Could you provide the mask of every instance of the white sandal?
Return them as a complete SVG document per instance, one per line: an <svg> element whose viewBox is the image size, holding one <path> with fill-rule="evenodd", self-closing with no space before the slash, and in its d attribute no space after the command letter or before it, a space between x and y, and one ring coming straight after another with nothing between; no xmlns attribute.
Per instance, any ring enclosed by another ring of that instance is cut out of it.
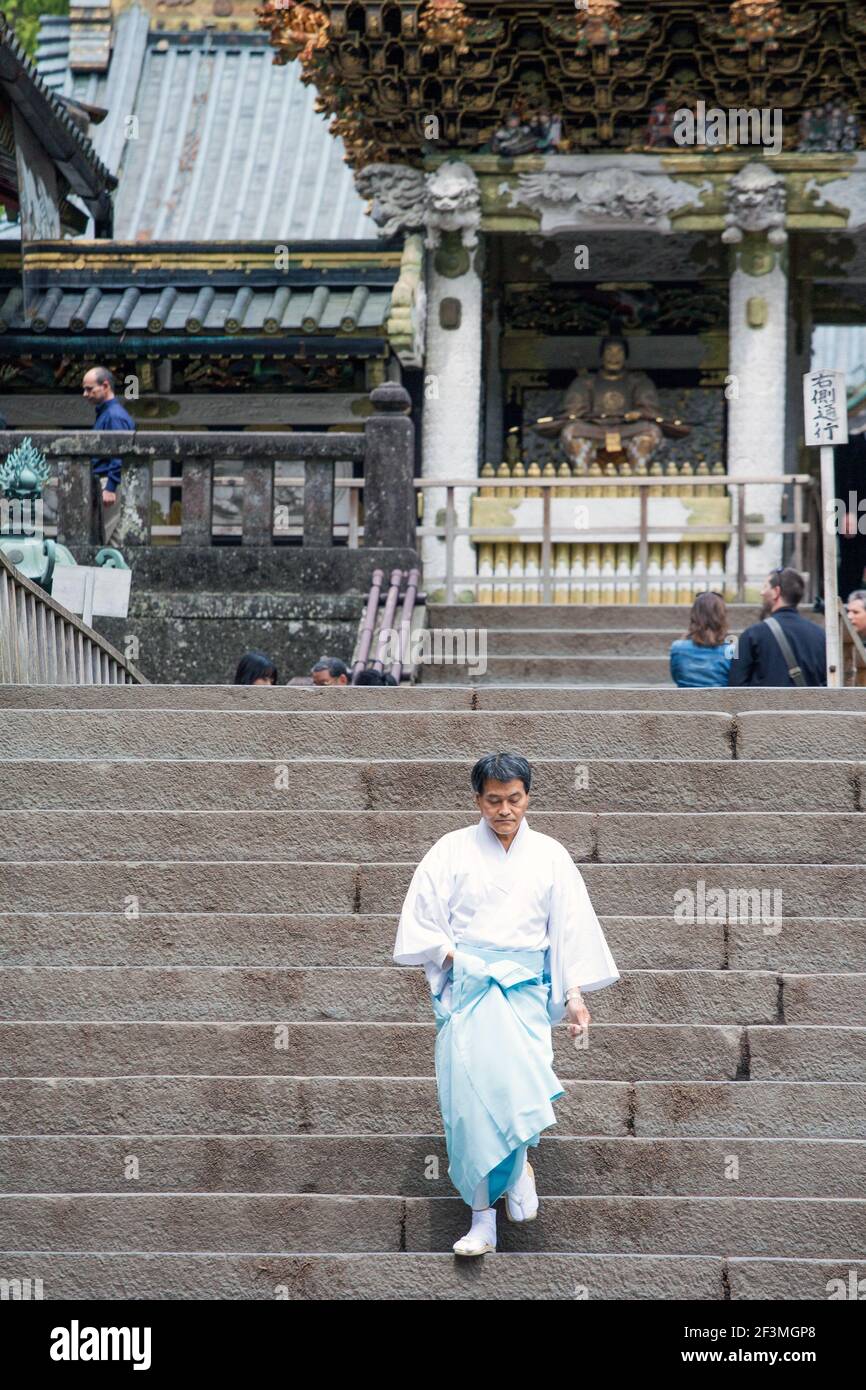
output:
<svg viewBox="0 0 866 1390"><path fill-rule="evenodd" d="M473 1214L473 1220L472 1227L467 1234L454 1243L453 1250L456 1255L464 1257L473 1257L496 1252L496 1244L495 1209L489 1207L493 1219L477 1220L477 1214Z"/></svg>
<svg viewBox="0 0 866 1390"><path fill-rule="evenodd" d="M520 1183L528 1176L531 1183L531 1190L527 1190L522 1197L516 1197L512 1190L506 1190L504 1195L507 1220L517 1223L536 1220L539 1204L534 1173L531 1165L527 1159Z"/></svg>

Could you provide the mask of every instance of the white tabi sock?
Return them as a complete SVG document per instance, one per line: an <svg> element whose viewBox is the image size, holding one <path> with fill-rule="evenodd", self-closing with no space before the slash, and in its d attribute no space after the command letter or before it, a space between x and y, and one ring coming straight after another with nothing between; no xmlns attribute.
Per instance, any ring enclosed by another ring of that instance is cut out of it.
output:
<svg viewBox="0 0 866 1390"><path fill-rule="evenodd" d="M496 1248L496 1215L495 1208L491 1207L473 1211L471 1228L467 1234L455 1243L454 1250L457 1255L477 1255Z"/></svg>

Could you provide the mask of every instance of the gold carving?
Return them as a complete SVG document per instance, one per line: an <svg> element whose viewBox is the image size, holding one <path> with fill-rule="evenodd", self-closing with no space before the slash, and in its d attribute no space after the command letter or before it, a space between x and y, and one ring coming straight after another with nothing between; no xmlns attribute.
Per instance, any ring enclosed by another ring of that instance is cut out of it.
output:
<svg viewBox="0 0 866 1390"><path fill-rule="evenodd" d="M418 26L425 39L421 46L421 52L433 52L438 47L449 46L459 55L469 52L469 46L466 40L466 32L470 25L470 20L466 12L466 6L463 0L429 0L419 18Z"/></svg>

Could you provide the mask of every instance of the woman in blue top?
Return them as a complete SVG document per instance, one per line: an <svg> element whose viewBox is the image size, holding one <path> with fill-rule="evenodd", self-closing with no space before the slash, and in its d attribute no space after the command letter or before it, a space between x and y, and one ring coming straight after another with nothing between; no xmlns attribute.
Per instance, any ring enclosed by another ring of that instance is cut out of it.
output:
<svg viewBox="0 0 866 1390"><path fill-rule="evenodd" d="M733 643L729 636L726 606L723 599L716 593L707 591L698 595L691 609L688 634L685 638L674 641L670 651L670 670L672 678L678 687L703 687L726 686L733 655Z"/></svg>

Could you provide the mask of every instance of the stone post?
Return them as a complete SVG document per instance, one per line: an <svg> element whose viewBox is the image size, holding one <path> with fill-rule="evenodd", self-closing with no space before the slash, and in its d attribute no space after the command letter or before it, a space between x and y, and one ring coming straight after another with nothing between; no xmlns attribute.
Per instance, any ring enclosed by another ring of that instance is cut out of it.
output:
<svg viewBox="0 0 866 1390"><path fill-rule="evenodd" d="M785 473L786 455L786 405L788 333L788 290L784 178L762 166L750 163L733 176L729 184L727 224L722 240L734 245L734 262L729 287L728 472L733 478ZM747 601L757 598L765 573L782 562L782 536L768 533L759 544L746 544ZM778 524L782 517L783 488L774 484L748 488L746 496L746 518L761 518L769 524ZM737 541L734 537L728 552L728 574L737 572Z"/></svg>
<svg viewBox="0 0 866 1390"><path fill-rule="evenodd" d="M373 389L370 398L375 413L366 419L365 428L364 489L364 548L416 548L416 504L414 484L414 426L408 415L411 403L406 389L397 383L387 382Z"/></svg>
<svg viewBox="0 0 866 1390"><path fill-rule="evenodd" d="M446 233L438 250L428 258L427 315L422 471L425 479L463 479L472 483L477 479L480 423L482 346L482 284L480 272L480 247L472 252L462 245L458 233ZM422 552L427 593L434 596L443 589L446 563L444 540L425 536ZM476 567L475 548L465 536L455 539L454 575L474 575ZM444 524L446 497L444 489L425 489L424 525ZM469 525L471 490L462 487L455 494L456 522L458 528ZM456 597L473 597L470 591L457 582Z"/></svg>
<svg viewBox="0 0 866 1390"><path fill-rule="evenodd" d="M57 540L68 547L74 553L82 547L90 544L92 540L92 472L90 459L77 456L57 459Z"/></svg>

